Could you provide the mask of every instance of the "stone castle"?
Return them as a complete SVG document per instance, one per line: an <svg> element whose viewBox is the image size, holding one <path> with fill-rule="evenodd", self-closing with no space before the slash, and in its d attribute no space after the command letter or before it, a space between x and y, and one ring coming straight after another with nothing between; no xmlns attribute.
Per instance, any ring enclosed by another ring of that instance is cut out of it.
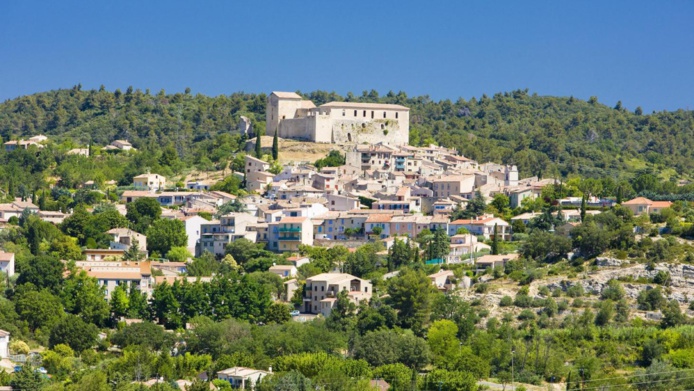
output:
<svg viewBox="0 0 694 391"><path fill-rule="evenodd" d="M317 107L309 100L303 100L298 94L290 92L272 92L268 97L266 113L266 135L271 136L277 131L279 137L283 138L303 140L319 143L352 144L373 144L380 143L392 145L407 145L409 141L409 108L399 105L350 102L330 102Z"/></svg>

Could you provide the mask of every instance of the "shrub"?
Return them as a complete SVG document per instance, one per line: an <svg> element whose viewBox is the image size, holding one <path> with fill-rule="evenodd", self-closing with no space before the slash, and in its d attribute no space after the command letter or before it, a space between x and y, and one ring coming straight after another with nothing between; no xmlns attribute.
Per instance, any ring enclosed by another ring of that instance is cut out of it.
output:
<svg viewBox="0 0 694 391"><path fill-rule="evenodd" d="M518 319L521 320L535 320L536 318L536 316L534 312L528 309L524 309L518 316Z"/></svg>
<svg viewBox="0 0 694 391"><path fill-rule="evenodd" d="M532 298L526 295L520 294L518 294L515 299L514 301L514 305L521 308L528 308L532 306L533 302Z"/></svg>
<svg viewBox="0 0 694 391"><path fill-rule="evenodd" d="M513 303L513 299L509 296L505 296L501 298L499 305L502 307L507 307L512 305ZM694 304L694 302L691 303Z"/></svg>
<svg viewBox="0 0 694 391"><path fill-rule="evenodd" d="M485 293L487 292L489 287L488 284L484 283L479 283L475 285L475 291L478 293Z"/></svg>
<svg viewBox="0 0 694 391"><path fill-rule="evenodd" d="M578 284L576 284L567 289L567 296L574 298L583 296L585 293L582 285Z"/></svg>
<svg viewBox="0 0 694 391"><path fill-rule="evenodd" d="M27 354L30 352L30 348L26 342L19 340L15 340L11 342L9 347L10 351L14 354Z"/></svg>

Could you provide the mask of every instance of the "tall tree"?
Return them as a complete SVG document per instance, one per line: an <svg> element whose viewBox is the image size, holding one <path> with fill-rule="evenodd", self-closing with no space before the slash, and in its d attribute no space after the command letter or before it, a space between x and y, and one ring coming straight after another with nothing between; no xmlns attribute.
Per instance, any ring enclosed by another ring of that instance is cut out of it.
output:
<svg viewBox="0 0 694 391"><path fill-rule="evenodd" d="M583 195L581 203L580 212L580 217L582 222L586 221L585 220L586 212L586 197L587 196Z"/></svg>
<svg viewBox="0 0 694 391"><path fill-rule="evenodd" d="M259 159L263 158L262 157L262 149L261 142L262 136L260 135L258 135L255 140L255 157Z"/></svg>
<svg viewBox="0 0 694 391"><path fill-rule="evenodd" d="M389 301L392 307L398 311L398 319L401 327L406 328L410 328L416 333L421 334L428 322L431 309L431 299L435 292L430 280L422 271L416 271L404 268L398 276L392 278L388 291L390 296Z"/></svg>
<svg viewBox="0 0 694 391"><path fill-rule="evenodd" d="M161 219L154 222L147 232L148 242L148 250L151 252L156 252L162 256L166 255L172 247L185 247L187 244L187 234L185 230L185 226L183 222L179 220Z"/></svg>
<svg viewBox="0 0 694 391"><path fill-rule="evenodd" d="M123 254L123 259L130 261L139 261L145 258L145 254L140 251L139 245L139 241L136 239L134 237L130 246Z"/></svg>
<svg viewBox="0 0 694 391"><path fill-rule="evenodd" d="M434 233L433 239L430 244L431 249L430 252L432 259L442 259L449 254L450 250L450 239L447 233L443 228L438 228Z"/></svg>
<svg viewBox="0 0 694 391"><path fill-rule="evenodd" d="M273 138L272 151L272 156L273 160L278 161L279 151L278 131L276 130Z"/></svg>
<svg viewBox="0 0 694 391"><path fill-rule="evenodd" d="M491 254L494 255L498 255L499 253L499 249L498 228L498 224L495 223L493 230L493 235L491 247Z"/></svg>

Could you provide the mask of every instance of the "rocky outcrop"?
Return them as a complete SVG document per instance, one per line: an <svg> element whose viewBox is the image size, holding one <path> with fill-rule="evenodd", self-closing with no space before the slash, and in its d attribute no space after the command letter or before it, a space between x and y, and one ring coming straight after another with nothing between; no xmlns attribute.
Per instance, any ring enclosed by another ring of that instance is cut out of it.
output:
<svg viewBox="0 0 694 391"><path fill-rule="evenodd" d="M619 267L626 262L615 258L603 257L601 258L596 258L596 265L600 267Z"/></svg>

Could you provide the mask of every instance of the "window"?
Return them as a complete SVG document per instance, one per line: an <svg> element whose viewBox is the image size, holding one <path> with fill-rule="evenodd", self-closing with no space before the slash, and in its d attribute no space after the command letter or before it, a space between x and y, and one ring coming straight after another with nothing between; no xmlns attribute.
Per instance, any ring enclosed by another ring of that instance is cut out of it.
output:
<svg viewBox="0 0 694 391"><path fill-rule="evenodd" d="M321 291L325 291L325 286L321 286Z"/></svg>
<svg viewBox="0 0 694 391"><path fill-rule="evenodd" d="M371 111L371 117L373 120L374 116L374 111Z"/></svg>
<svg viewBox="0 0 694 391"><path fill-rule="evenodd" d="M317 291L318 289L318 288L316 285L314 288L314 291Z"/></svg>
<svg viewBox="0 0 694 391"><path fill-rule="evenodd" d="M342 114L343 118L346 114L346 110L343 109Z"/></svg>
<svg viewBox="0 0 694 391"><path fill-rule="evenodd" d="M366 117L366 110L363 110L363 117Z"/></svg>
<svg viewBox="0 0 694 391"><path fill-rule="evenodd" d="M386 113L384 110L383 114L383 118L386 118Z"/></svg>
<svg viewBox="0 0 694 391"><path fill-rule="evenodd" d="M395 114L395 118L398 119L398 114L400 114L396 112Z"/></svg>

